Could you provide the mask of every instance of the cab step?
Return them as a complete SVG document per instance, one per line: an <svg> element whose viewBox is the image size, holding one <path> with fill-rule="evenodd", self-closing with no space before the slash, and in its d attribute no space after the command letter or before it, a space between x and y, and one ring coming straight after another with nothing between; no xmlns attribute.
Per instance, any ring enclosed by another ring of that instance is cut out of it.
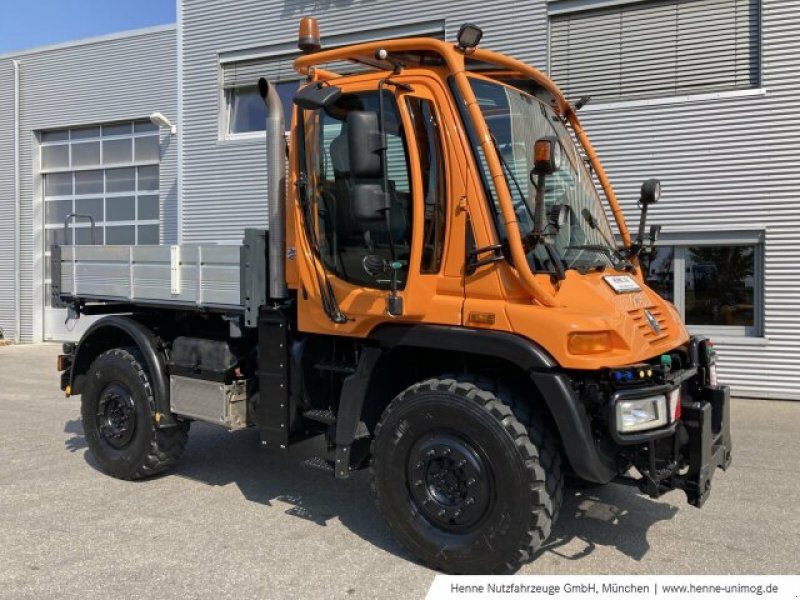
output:
<svg viewBox="0 0 800 600"><path fill-rule="evenodd" d="M354 374L356 370L356 366L350 363L344 362L337 362L323 361L314 365L314 368L320 371L329 372L346 375L350 375Z"/></svg>
<svg viewBox="0 0 800 600"><path fill-rule="evenodd" d="M302 415L304 418L328 425L334 425L336 422L336 415L329 409L311 409L303 412Z"/></svg>
<svg viewBox="0 0 800 600"><path fill-rule="evenodd" d="M321 457L312 457L305 460L301 463L304 467L325 472L329 474L334 474L335 471L333 463Z"/></svg>

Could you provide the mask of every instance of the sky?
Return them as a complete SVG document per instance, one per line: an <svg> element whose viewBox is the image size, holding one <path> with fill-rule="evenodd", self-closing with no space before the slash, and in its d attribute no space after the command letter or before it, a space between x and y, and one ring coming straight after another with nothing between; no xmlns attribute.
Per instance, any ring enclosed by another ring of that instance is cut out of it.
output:
<svg viewBox="0 0 800 600"><path fill-rule="evenodd" d="M0 0L0 54L44 45L145 27L175 22L175 0Z"/></svg>

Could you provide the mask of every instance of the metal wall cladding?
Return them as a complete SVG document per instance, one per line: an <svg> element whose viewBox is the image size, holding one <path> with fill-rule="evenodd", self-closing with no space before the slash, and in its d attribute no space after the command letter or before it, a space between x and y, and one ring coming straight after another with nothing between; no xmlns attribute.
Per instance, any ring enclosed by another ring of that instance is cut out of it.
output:
<svg viewBox="0 0 800 600"><path fill-rule="evenodd" d="M499 48L540 67L545 67L547 25L544 0L523 4L509 2L492 3L489 11L486 3L472 0L457 3L440 0L397 2L391 0L331 2L239 0L180 0L182 48L183 158L182 184L183 188L182 227L183 242L241 241L244 227L267 227L265 140L261 136L244 140L222 140L224 98L221 89L220 54L246 49L259 49L265 53L296 51L297 26L301 16L314 15L319 19L323 45L327 36L370 34L370 30L443 22L447 39L454 40L460 24L472 20L485 30L484 46Z"/></svg>
<svg viewBox="0 0 800 600"><path fill-rule="evenodd" d="M653 101L651 105L639 103L586 106L580 115L599 153L620 198L630 226L634 227L640 183L651 176L663 180L662 201L651 209L649 223L662 223L665 232L697 232L701 238L704 231L760 230L764 232L764 310L762 339L724 337L717 343L720 359L719 380L732 385L735 395L800 400L800 281L796 275L800 258L800 116L795 102L800 88L800 57L796 33L800 27L800 2L796 0L762 0L762 93L678 102Z"/></svg>
<svg viewBox="0 0 800 600"><path fill-rule="evenodd" d="M15 334L15 264L14 255L15 233L15 189L14 166L14 75L13 62L9 60L0 60L0 269L0 329L6 339L13 339Z"/></svg>
<svg viewBox="0 0 800 600"><path fill-rule="evenodd" d="M656 99L630 104L624 102L584 108L580 114L602 158L633 227L638 215L636 201L642 179L659 176L664 184L663 201L652 210L651 222L664 224L666 231L700 232L762 229L765 233L763 339L728 338L717 345L721 359L720 378L733 385L735 393L749 396L800 399L800 313L797 309L800 290L795 271L800 260L798 194L800 155L800 126L795 101L800 83L800 55L795 37L800 23L800 0L762 0L762 93L755 91L700 100ZM485 2L367 2L317 3L294 0L268 4L257 0L181 0L182 26L184 166L183 233L184 241L240 240L244 226L267 226L264 141L220 141L224 99L221 95L219 53L249 48L294 50L297 21L306 13L319 17L323 36L443 19L448 40L453 39L461 22L473 21L485 28L484 47L500 50L540 67L547 66L547 2L540 0L528 3L495 2L489 11Z"/></svg>
<svg viewBox="0 0 800 600"><path fill-rule="evenodd" d="M13 243L6 245L6 213L13 215L13 128L9 119L13 119L13 96L13 58L20 62L21 147L20 160L21 186L21 231L22 341L40 340L42 334L44 251L42 228L43 217L38 166L36 132L45 129L145 118L154 111L162 112L173 120L177 119L177 59L175 27L167 26L35 50L0 57L0 98L3 108L0 113L0 228L0 324L5 330L9 311L13 320L14 303L6 302L7 294L13 294L13 278L3 275L8 268L8 255L13 262ZM160 181L162 212L162 237L165 242L175 241L177 225L177 143L174 137L162 133ZM11 161L12 167L6 169L6 161Z"/></svg>

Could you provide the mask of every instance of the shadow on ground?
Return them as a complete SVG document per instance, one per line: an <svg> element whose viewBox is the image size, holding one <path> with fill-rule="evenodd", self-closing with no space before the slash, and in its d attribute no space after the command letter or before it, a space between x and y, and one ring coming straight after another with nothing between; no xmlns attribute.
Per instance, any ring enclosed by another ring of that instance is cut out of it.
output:
<svg viewBox="0 0 800 600"><path fill-rule="evenodd" d="M367 471L358 471L346 480L332 481L329 474L300 467L299 463L306 458L321 454L321 440L309 440L291 447L288 452L261 448L257 429L231 433L194 422L186 451L178 466L168 473L212 486L236 485L246 500L268 506L289 504L286 514L312 522L322 527L335 518L354 533L377 547L408 560L412 559L395 541L374 504ZM600 546L610 547L635 560L640 561L648 551L647 532L655 523L672 518L678 510L671 505L650 500L631 488L613 485L589 489L567 486L560 516L549 540L538 554L552 553L567 560L579 560L591 554ZM64 443L70 452L84 450L85 461L94 468L99 468L87 448L80 419L66 422L65 432L73 435Z"/></svg>

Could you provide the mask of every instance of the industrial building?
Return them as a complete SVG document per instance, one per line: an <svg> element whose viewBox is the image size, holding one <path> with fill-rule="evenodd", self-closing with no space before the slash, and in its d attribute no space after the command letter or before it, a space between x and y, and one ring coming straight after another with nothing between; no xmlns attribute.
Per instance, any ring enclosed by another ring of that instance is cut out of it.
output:
<svg viewBox="0 0 800 600"><path fill-rule="evenodd" d="M720 374L737 395L800 400L800 284L795 269L800 256L800 120L798 116L800 0L548 0L481 2L346 0L339 2L232 0L178 0L176 25L134 31L0 55L0 329L4 338L24 342L75 339L86 326L86 320L66 322L66 311L49 307L49 243L92 243L92 226L82 219L64 229L64 217L74 212L95 218L95 244L239 243L244 226L267 226L264 108L254 86L261 75L276 82L287 107L299 80L290 63L296 56L296 26L301 15L312 14L319 18L325 47L390 37L433 36L453 40L462 22L475 22L484 30L483 46L500 50L549 72L572 100L591 95L580 116L601 156L630 222L638 218L637 200L641 181L653 176L663 181L663 200L651 211L650 222L664 226L656 257L646 266L652 286L675 303L692 331L712 336L721 356Z"/></svg>

